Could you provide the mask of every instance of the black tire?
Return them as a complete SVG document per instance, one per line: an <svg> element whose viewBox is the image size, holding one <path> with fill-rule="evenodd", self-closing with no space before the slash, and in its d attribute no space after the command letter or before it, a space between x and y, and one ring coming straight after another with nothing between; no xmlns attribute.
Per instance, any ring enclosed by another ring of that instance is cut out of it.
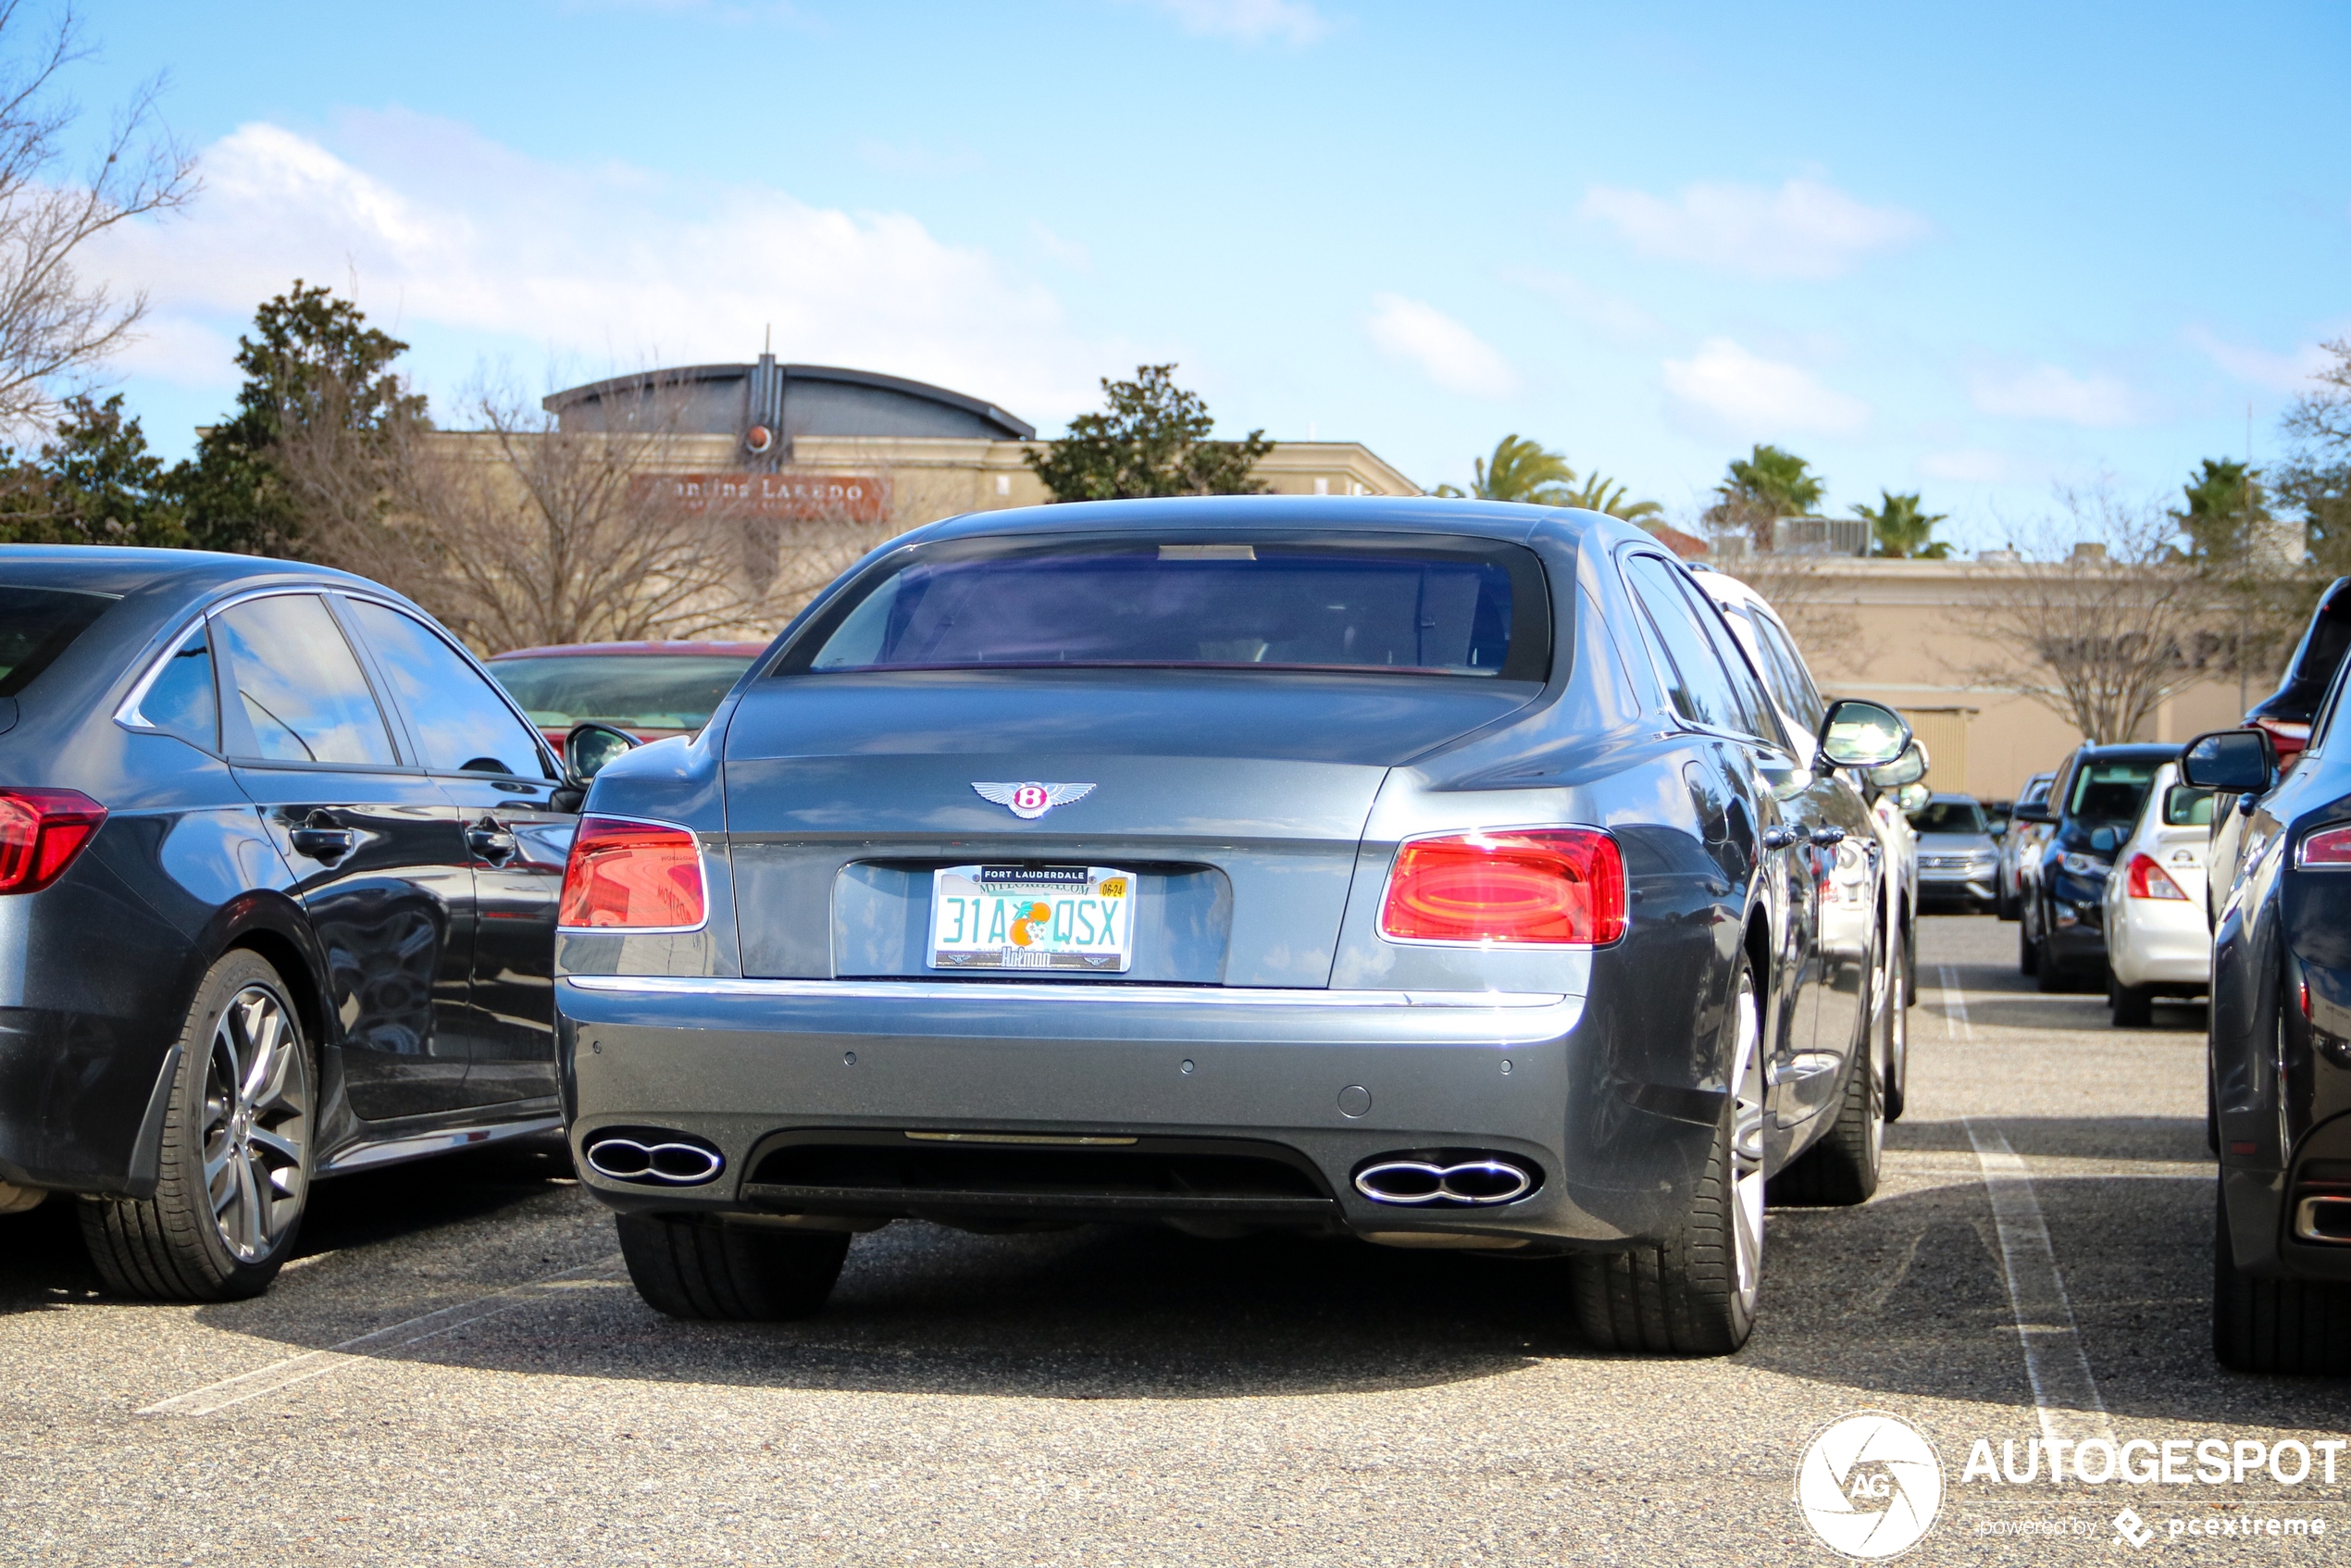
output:
<svg viewBox="0 0 2351 1568"><path fill-rule="evenodd" d="M1908 1045L1908 1013L1911 998L1911 988L1900 977L1910 963L1910 943L1904 936L1897 935L1902 963L1897 966L1897 988L1881 1012L1878 1026L1880 1031L1879 1060L1886 1065L1884 1086L1884 1119L1888 1125L1901 1119L1906 1104Z"/></svg>
<svg viewBox="0 0 2351 1568"><path fill-rule="evenodd" d="M1763 1236L1761 1189L1764 1183L1763 1048L1760 1002L1749 964L1742 964L1728 1028L1734 1037L1725 1052L1732 1089L1705 1168L1684 1216L1663 1241L1614 1252L1580 1255L1571 1259L1570 1285L1573 1308L1585 1337L1598 1349L1691 1356L1725 1355L1738 1350L1752 1332L1760 1292Z"/></svg>
<svg viewBox="0 0 2351 1568"><path fill-rule="evenodd" d="M1902 967L1903 986L1900 1004L1905 1008L1915 1006L1918 994L1917 973L1917 946L1914 918L1902 922Z"/></svg>
<svg viewBox="0 0 2351 1568"><path fill-rule="evenodd" d="M79 1213L87 1251L111 1293L154 1300L210 1301L255 1297L266 1290L293 1250L313 1175L313 1130L316 1126L316 1066L285 981L269 963L241 949L223 955L201 982L180 1038L180 1055L163 1126L156 1190L150 1199L84 1198Z"/></svg>
<svg viewBox="0 0 2351 1568"><path fill-rule="evenodd" d="M2039 946L2032 972L2041 993L2063 993L2073 988L2073 977L2046 948L2046 940Z"/></svg>
<svg viewBox="0 0 2351 1568"><path fill-rule="evenodd" d="M616 1216L619 1239L632 1282L646 1303L667 1315L687 1320L787 1321L814 1315L827 1299L842 1267L851 1238L848 1232L787 1230L693 1216L628 1213Z"/></svg>
<svg viewBox="0 0 2351 1568"><path fill-rule="evenodd" d="M1832 1126L1810 1148L1770 1181L1769 1201L1778 1206L1853 1206L1866 1201L1876 1191L1882 1168L1884 1127L1886 1120L1881 1053L1885 1038L1876 1027L1865 1027L1859 1049L1855 1052Z"/></svg>
<svg viewBox="0 0 2351 1568"><path fill-rule="evenodd" d="M2124 986L2108 971L2107 989L2111 1022L2115 1027L2145 1028L2152 1024L2152 989L2145 986Z"/></svg>
<svg viewBox="0 0 2351 1568"><path fill-rule="evenodd" d="M2019 974L2028 977L2035 977L2039 966L2039 947L2030 933L2029 926L2020 925Z"/></svg>
<svg viewBox="0 0 2351 1568"><path fill-rule="evenodd" d="M2240 1372L2319 1375L2351 1374L2351 1287L2318 1282L2258 1278L2240 1272L2234 1263L2224 1201L2218 1203L2214 1244L2213 1349L2222 1365Z"/></svg>
<svg viewBox="0 0 2351 1568"><path fill-rule="evenodd" d="M2014 922L2021 919L2021 910L2019 901L1996 883L1996 889L1993 911L1996 918L2005 922Z"/></svg>
<svg viewBox="0 0 2351 1568"><path fill-rule="evenodd" d="M2217 1157L2220 1151L2220 1141L2217 1111L2217 1091L2212 1074L2212 1068L2208 1042L2207 1105L2206 1117L2206 1132L2208 1151Z"/></svg>

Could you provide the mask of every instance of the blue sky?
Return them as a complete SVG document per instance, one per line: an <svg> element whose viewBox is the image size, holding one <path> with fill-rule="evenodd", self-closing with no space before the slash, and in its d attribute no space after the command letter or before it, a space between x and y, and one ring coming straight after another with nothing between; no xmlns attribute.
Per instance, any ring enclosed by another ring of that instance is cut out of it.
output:
<svg viewBox="0 0 2351 1568"><path fill-rule="evenodd" d="M109 243L92 269L151 293L151 333L115 367L158 447L176 454L234 394L229 355L255 304L298 275L337 285L413 344L410 373L443 406L485 374L532 393L625 368L751 356L772 323L778 356L914 375L999 402L1050 433L1140 361L1177 360L1229 432L1362 441L1423 485L1467 480L1470 458L1515 430L1686 515L1748 442L1777 441L1815 461L1835 513L1884 488L1921 491L1968 548L1996 544L2049 509L2052 486L2111 479L2125 495L2154 497L2215 454L2277 454L2276 417L2328 339L2351 332L2351 10L2335 4L1962 7L1361 4L1351 0L1059 0L991 7L756 0L502 0L367 7L108 0L86 18L102 56L72 82L93 117L160 69L171 127L202 155L207 190L187 215Z"/></svg>

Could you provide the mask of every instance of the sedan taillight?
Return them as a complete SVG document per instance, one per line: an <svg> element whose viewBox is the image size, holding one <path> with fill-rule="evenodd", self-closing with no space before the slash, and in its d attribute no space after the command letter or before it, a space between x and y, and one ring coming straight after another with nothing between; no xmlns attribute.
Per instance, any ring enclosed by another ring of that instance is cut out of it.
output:
<svg viewBox="0 0 2351 1568"><path fill-rule="evenodd" d="M2143 853L2135 853L2128 865L2127 892L2129 897L2144 899L2185 900L2186 895L2152 858Z"/></svg>
<svg viewBox="0 0 2351 1568"><path fill-rule="evenodd" d="M581 819L567 863L558 918L559 927L575 929L631 930L685 929L700 927L706 917L706 898L699 849L693 834L682 827L590 815Z"/></svg>
<svg viewBox="0 0 2351 1568"><path fill-rule="evenodd" d="M1504 944L1601 944L1616 940L1626 929L1627 891L1621 850L1611 836L1596 828L1499 830L1411 841L1400 848L1381 912L1381 934L1400 940Z"/></svg>
<svg viewBox="0 0 2351 1568"><path fill-rule="evenodd" d="M2300 867L2339 869L2351 868L2351 825L2319 829L2308 834L2301 840L2296 855L2296 865Z"/></svg>
<svg viewBox="0 0 2351 1568"><path fill-rule="evenodd" d="M2291 765L2307 746L2311 729L2310 723L2263 717L2251 720L2251 727L2262 729L2270 735L2273 751L2282 767Z"/></svg>
<svg viewBox="0 0 2351 1568"><path fill-rule="evenodd" d="M70 790L0 788L0 894L34 892L50 886L65 872L106 818L107 808L87 796Z"/></svg>

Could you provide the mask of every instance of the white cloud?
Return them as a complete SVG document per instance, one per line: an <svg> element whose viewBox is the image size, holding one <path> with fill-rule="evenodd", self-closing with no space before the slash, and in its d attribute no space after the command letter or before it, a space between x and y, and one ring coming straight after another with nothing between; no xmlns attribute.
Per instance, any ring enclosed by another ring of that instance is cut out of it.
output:
<svg viewBox="0 0 2351 1568"><path fill-rule="evenodd" d="M1052 260L1078 271L1091 271L1092 266L1088 248L1080 243L1064 240L1040 221L1031 220L1030 230L1040 250Z"/></svg>
<svg viewBox="0 0 2351 1568"><path fill-rule="evenodd" d="M1649 313L1629 300L1601 292L1571 275L1546 269L1526 268L1509 269L1504 276L1557 301L1575 318L1617 342L1630 342L1654 338L1661 325Z"/></svg>
<svg viewBox="0 0 2351 1568"><path fill-rule="evenodd" d="M1578 209L1581 216L1608 223L1641 255L1689 262L1760 278L1829 279L1842 275L1866 255L1909 244L1929 231L1925 220L1899 207L1869 205L1821 181L1791 178L1776 191L1748 184L1692 183L1673 201L1631 189L1591 186Z"/></svg>
<svg viewBox="0 0 2351 1568"><path fill-rule="evenodd" d="M1781 433L1853 434L1868 424L1868 404L1822 386L1800 367L1760 358L1729 338L1706 339L1689 359L1664 361L1661 370L1666 390L1685 417L1708 432L1743 439L1767 439Z"/></svg>
<svg viewBox="0 0 2351 1568"><path fill-rule="evenodd" d="M1972 380L1972 404L1980 411L1994 416L2059 422L2094 428L2114 428L2135 423L2142 417L2141 400L2133 389L2120 378L2104 373L2082 377L2044 363L2011 372L1977 374Z"/></svg>
<svg viewBox="0 0 2351 1568"><path fill-rule="evenodd" d="M2004 481L2014 476L2014 465L2005 454L1986 449L1967 448L1929 453L1920 459L1919 468L1927 478L1955 482L1992 483Z"/></svg>
<svg viewBox="0 0 2351 1568"><path fill-rule="evenodd" d="M1186 32L1200 36L1225 37L1253 44L1273 39L1297 45L1311 44L1329 33L1333 25L1310 0L1158 0L1162 9L1176 18Z"/></svg>
<svg viewBox="0 0 2351 1568"><path fill-rule="evenodd" d="M1505 397L1519 387L1519 376L1500 354L1461 323L1424 303L1394 294L1376 295L1367 330L1376 346L1387 356L1414 364L1437 384L1449 390L1484 397Z"/></svg>
<svg viewBox="0 0 2351 1568"><path fill-rule="evenodd" d="M400 113L354 117L342 126L342 152L266 122L244 126L204 151L205 196L181 219L116 230L93 259L118 285L147 289L155 310L143 371L184 380L233 380L225 355L203 365L261 302L300 277L355 293L375 322L399 334L506 353L523 350L604 369L749 358L770 324L780 358L853 365L942 383L997 403L1040 423L1090 404L1104 355L1071 334L1050 291L1010 274L986 252L944 242L906 214L815 207L768 186L696 187L618 165L586 168L539 162L447 121Z"/></svg>
<svg viewBox="0 0 2351 1568"><path fill-rule="evenodd" d="M2281 392L2311 392L2313 378L2330 363L2330 356L2316 344L2309 344L2294 353L2283 355L2261 349L2230 343L2201 325L2191 325L2183 330L2185 341L2207 355L2221 370L2241 380Z"/></svg>

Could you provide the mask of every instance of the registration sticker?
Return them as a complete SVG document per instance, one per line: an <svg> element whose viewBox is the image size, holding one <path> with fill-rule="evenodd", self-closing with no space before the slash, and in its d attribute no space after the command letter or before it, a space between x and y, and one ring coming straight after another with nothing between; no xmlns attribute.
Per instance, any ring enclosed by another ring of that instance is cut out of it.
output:
<svg viewBox="0 0 2351 1568"><path fill-rule="evenodd" d="M1032 970L1124 973L1131 967L1135 877L1123 869L1098 866L974 865L941 868L933 874L929 965L935 969Z"/></svg>

